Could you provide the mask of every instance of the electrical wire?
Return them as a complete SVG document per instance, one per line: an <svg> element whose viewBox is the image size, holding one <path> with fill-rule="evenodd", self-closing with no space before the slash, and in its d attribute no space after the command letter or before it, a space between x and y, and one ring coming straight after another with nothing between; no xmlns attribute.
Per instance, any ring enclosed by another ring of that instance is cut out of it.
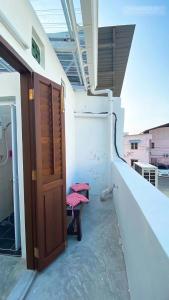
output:
<svg viewBox="0 0 169 300"><path fill-rule="evenodd" d="M114 129L114 145L116 153L119 159L120 158L123 162L127 163L127 161L121 157L118 151L117 144L117 116L113 111L112 115L113 114L115 118Z"/></svg>

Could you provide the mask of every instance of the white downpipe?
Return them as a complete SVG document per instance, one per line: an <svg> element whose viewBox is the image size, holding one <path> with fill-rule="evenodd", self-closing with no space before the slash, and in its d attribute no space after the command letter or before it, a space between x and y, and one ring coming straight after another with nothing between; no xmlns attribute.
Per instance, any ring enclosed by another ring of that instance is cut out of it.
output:
<svg viewBox="0 0 169 300"><path fill-rule="evenodd" d="M112 169L111 164L113 156L113 114L112 116L113 110L113 94L112 90L108 89L100 90L94 90L94 88L91 89L92 94L97 95L107 94L108 95L109 109L108 116L108 120L109 126L108 124L109 130L109 159L110 163L109 174L109 186L107 190L102 192L102 194L106 192L106 191L109 192L112 187Z"/></svg>
<svg viewBox="0 0 169 300"><path fill-rule="evenodd" d="M71 33L72 33L75 40L77 51L78 58L80 66L81 73L84 85L86 90L87 90L88 86L87 85L86 77L84 69L83 61L82 57L82 53L79 40L78 29L78 25L76 22L76 17L74 9L73 1L71 0L63 0L61 1L65 16L66 16L66 20L70 18L70 22L66 23L69 25L68 28L72 29ZM67 11L68 10L69 17L68 18ZM67 9L66 7L67 5Z"/></svg>

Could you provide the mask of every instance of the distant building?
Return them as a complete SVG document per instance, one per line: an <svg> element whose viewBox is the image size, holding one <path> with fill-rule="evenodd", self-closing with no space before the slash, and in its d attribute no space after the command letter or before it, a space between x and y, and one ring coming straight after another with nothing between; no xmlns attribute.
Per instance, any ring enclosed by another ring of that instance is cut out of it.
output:
<svg viewBox="0 0 169 300"><path fill-rule="evenodd" d="M125 135L124 138L124 157L128 164L132 166L133 166L133 163L138 161L140 162L149 163L150 161L150 148L152 137L152 135L150 134L138 134L134 135Z"/></svg>
<svg viewBox="0 0 169 300"><path fill-rule="evenodd" d="M165 165L169 165L169 123L163 125L145 130L143 133L134 135L124 135L124 157L128 164L132 166L135 161L150 163L158 166L158 165L162 164Z"/></svg>
<svg viewBox="0 0 169 300"><path fill-rule="evenodd" d="M147 135L152 135L151 147L150 152L150 163L156 165L162 164L167 165L169 165L169 123L167 123L165 124L160 126L145 130L143 133Z"/></svg>

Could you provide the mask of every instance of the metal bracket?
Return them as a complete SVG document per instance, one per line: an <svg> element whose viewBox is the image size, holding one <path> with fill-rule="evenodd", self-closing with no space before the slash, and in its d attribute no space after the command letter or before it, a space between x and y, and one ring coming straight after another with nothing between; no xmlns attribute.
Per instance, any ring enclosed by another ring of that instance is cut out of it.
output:
<svg viewBox="0 0 169 300"><path fill-rule="evenodd" d="M36 181L37 179L37 174L36 170L32 170L32 181Z"/></svg>
<svg viewBox="0 0 169 300"><path fill-rule="evenodd" d="M39 249L35 247L34 250L34 256L37 258L39 258Z"/></svg>
<svg viewBox="0 0 169 300"><path fill-rule="evenodd" d="M34 89L30 88L32 89L29 89L29 101L35 100L34 99Z"/></svg>

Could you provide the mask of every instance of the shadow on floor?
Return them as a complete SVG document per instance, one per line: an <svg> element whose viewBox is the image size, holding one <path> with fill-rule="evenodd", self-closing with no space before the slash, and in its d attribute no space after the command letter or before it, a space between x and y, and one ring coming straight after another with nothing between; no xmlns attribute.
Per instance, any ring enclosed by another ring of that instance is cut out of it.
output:
<svg viewBox="0 0 169 300"><path fill-rule="evenodd" d="M26 300L58 300L79 300L126 300L130 299L127 280L125 265L120 243L120 238L117 224L117 220L112 199L102 203L97 197L92 197L90 203L85 206L82 215L82 228L83 234L82 241L78 242L75 237L70 237L68 240L68 246L65 252L61 255L46 269L38 275L29 293L26 298Z"/></svg>

